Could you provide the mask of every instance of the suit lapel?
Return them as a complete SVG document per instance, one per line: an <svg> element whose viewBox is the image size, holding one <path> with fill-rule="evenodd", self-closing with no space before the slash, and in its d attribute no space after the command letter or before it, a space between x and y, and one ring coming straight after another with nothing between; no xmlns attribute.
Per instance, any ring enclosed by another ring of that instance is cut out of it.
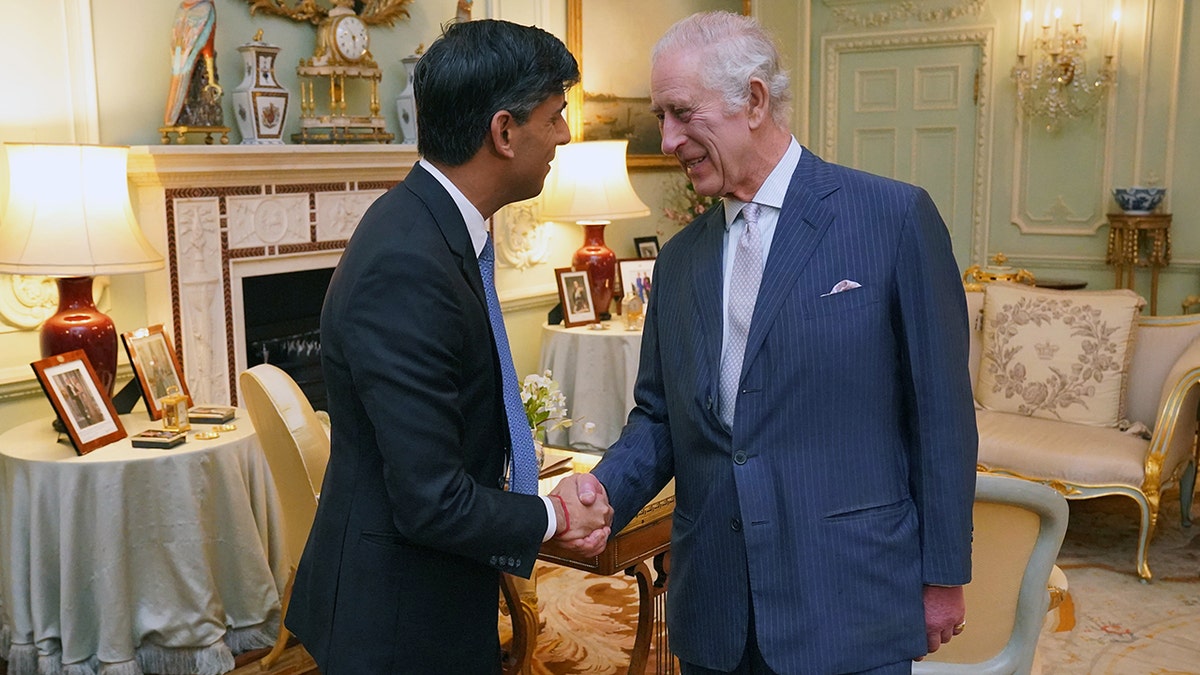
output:
<svg viewBox="0 0 1200 675"><path fill-rule="evenodd" d="M720 366L723 328L722 295L723 267L722 260L725 216L723 203L720 209L710 209L699 235L694 255L697 264L692 265L692 280L694 309L704 341L702 355L703 371L707 374L710 385L716 382Z"/></svg>
<svg viewBox="0 0 1200 675"><path fill-rule="evenodd" d="M837 184L826 163L806 148L793 174L774 235L762 279L748 338L742 373L747 371L784 301L791 292L798 276L808 263L829 226L835 219L834 213L822 200L838 188Z"/></svg>
<svg viewBox="0 0 1200 675"><path fill-rule="evenodd" d="M443 186L427 171L419 164L415 164L404 181L404 186L424 202L434 217L434 223L439 229L452 255L456 257L466 280L485 311L487 307L478 260L462 215L453 199Z"/></svg>

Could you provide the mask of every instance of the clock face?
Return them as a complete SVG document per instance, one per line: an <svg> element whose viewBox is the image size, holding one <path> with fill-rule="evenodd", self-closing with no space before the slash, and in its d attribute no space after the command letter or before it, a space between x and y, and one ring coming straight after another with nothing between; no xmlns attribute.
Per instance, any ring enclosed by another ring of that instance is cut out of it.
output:
<svg viewBox="0 0 1200 675"><path fill-rule="evenodd" d="M342 16L334 26L334 48L342 58L348 61L357 61L365 55L368 48L369 38L365 24L357 16Z"/></svg>

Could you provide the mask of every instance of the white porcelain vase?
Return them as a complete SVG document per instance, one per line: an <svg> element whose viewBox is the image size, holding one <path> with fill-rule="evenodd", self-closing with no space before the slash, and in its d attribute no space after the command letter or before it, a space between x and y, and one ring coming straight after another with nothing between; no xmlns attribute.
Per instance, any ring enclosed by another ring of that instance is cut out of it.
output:
<svg viewBox="0 0 1200 675"><path fill-rule="evenodd" d="M405 87L396 99L397 113L402 138L398 140L405 144L417 144L417 123L413 82L413 72L420 57L414 54L401 59L404 69L406 80Z"/></svg>
<svg viewBox="0 0 1200 675"><path fill-rule="evenodd" d="M262 42L260 34L255 40L238 47L244 58L244 80L233 90L232 97L234 114L242 137L241 144L281 144L290 94L275 78L274 66L280 47Z"/></svg>

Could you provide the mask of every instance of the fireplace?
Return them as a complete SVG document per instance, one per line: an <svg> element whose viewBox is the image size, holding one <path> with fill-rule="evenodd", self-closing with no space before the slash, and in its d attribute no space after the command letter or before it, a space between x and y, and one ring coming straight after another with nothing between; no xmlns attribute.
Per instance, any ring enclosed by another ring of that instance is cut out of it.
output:
<svg viewBox="0 0 1200 675"><path fill-rule="evenodd" d="M181 357L192 398L198 404L238 404L237 374L262 360L264 349L269 362L296 368L293 376L320 409L322 397L315 334L325 285L359 219L372 202L405 176L417 158L414 148L394 145L348 146L165 146L131 148L129 172L138 219L147 236L167 257L166 271L146 274L148 324L164 323ZM266 302L259 301L259 287L278 275L283 290L267 290Z"/></svg>
<svg viewBox="0 0 1200 675"><path fill-rule="evenodd" d="M242 295L244 339L241 343L247 368L268 362L280 368L292 377L315 409L327 410L327 396L321 369L319 323L323 299L334 269L326 267L242 278Z"/></svg>

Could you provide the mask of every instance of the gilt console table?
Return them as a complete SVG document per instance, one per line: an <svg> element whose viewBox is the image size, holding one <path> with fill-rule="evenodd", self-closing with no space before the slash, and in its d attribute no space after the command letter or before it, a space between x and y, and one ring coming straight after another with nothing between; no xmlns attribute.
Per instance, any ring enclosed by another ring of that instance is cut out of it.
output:
<svg viewBox="0 0 1200 675"><path fill-rule="evenodd" d="M1138 266L1150 266L1151 275L1150 314L1157 314L1157 299L1159 271L1170 263L1170 236L1171 214L1135 214L1119 212L1107 214L1110 229L1107 247L1106 263L1115 267L1115 286L1134 289L1134 269ZM1143 249L1146 255L1142 259Z"/></svg>

